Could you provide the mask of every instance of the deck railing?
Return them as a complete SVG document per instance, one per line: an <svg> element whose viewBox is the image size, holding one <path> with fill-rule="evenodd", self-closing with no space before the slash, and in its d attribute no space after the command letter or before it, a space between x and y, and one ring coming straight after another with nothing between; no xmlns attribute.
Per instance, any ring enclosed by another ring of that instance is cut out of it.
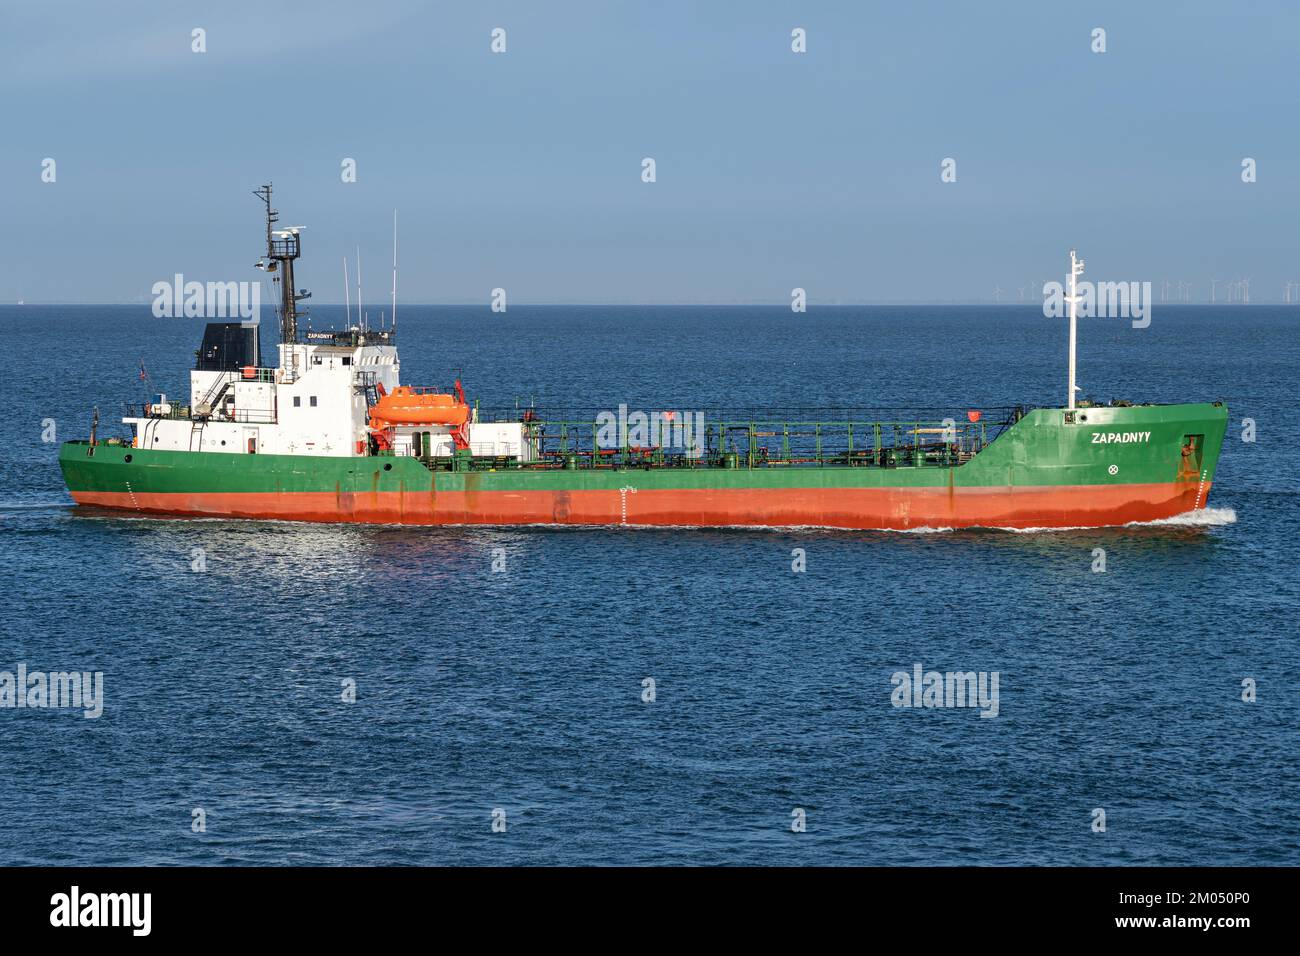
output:
<svg viewBox="0 0 1300 956"><path fill-rule="evenodd" d="M144 418L166 420L193 420L192 410L190 406L177 403L167 403L163 405L147 403L127 403L123 405L123 418ZM232 417L224 416L217 421L230 421L247 424L275 424L278 420L273 409L240 409L236 408Z"/></svg>
<svg viewBox="0 0 1300 956"><path fill-rule="evenodd" d="M776 419L697 414L653 415L634 423L629 415L626 427L590 417L539 418L533 410L480 415L477 420L484 422L522 421L525 447L521 461L509 456L487 456L479 446L451 455L422 459L431 468L459 470L503 469L756 468L856 467L879 468L954 468L969 462L1027 412L1022 406L977 416L936 420L919 415L906 419L875 420L847 417L829 420L795 417Z"/></svg>
<svg viewBox="0 0 1300 956"><path fill-rule="evenodd" d="M169 420L185 420L191 418L191 406L173 402L162 404L154 403L123 403L123 417L136 418L149 418Z"/></svg>
<svg viewBox="0 0 1300 956"><path fill-rule="evenodd" d="M524 423L532 460L567 468L647 466L678 467L770 467L829 466L896 467L957 466L973 458L990 440L985 422L927 421L827 421L689 420L665 422L653 418L642 427L618 428L589 421L535 420Z"/></svg>

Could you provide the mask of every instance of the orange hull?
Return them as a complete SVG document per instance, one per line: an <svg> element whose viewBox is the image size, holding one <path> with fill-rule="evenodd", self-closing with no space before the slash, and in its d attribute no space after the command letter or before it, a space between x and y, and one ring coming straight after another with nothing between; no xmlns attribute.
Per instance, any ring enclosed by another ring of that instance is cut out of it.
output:
<svg viewBox="0 0 1300 956"><path fill-rule="evenodd" d="M1158 520L1196 509L1208 498L1210 484L1169 483L1141 485L939 489L646 489L632 493L604 490L463 492L140 493L73 491L78 504L156 514L329 522L519 525L532 524L693 526L815 526L850 529L903 530L926 527L1089 527Z"/></svg>

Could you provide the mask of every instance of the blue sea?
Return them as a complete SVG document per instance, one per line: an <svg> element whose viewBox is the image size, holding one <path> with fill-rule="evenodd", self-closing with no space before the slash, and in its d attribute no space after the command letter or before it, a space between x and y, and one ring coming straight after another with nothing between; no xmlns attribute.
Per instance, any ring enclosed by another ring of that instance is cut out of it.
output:
<svg viewBox="0 0 1300 956"><path fill-rule="evenodd" d="M806 530L444 529L124 518L77 513L63 488L53 440L85 437L96 404L108 434L121 403L186 392L202 320L154 319L147 306L3 306L0 321L10 357L0 429L0 568L8 601L0 626L0 670L103 672L103 711L0 707L0 864L1046 864L1299 864L1300 445L1295 428L1300 308L1157 306L1149 329L1101 318L1080 321L1079 383L1096 400L1227 401L1232 417L1209 507L1188 519L1102 531L871 533ZM679 307L512 307L502 315L481 307L403 307L399 336L406 383L446 385L458 369L469 393L489 405L603 409L908 408L961 417L967 410L1062 404L1066 380L1064 326L1031 307ZM999 710L894 707L891 674L924 670L998 672ZM804 549L806 571L792 572L794 549Z"/></svg>

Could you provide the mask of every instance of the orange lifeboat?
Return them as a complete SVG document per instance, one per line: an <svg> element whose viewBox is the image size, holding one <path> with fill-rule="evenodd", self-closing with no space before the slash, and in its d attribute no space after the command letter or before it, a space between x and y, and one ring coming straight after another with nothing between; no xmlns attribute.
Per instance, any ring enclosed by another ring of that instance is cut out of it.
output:
<svg viewBox="0 0 1300 956"><path fill-rule="evenodd" d="M391 392L382 394L379 399L370 409L370 427L377 430L398 426L438 425L457 428L465 425L470 416L470 409L467 403L450 394L425 392L411 386L398 386Z"/></svg>

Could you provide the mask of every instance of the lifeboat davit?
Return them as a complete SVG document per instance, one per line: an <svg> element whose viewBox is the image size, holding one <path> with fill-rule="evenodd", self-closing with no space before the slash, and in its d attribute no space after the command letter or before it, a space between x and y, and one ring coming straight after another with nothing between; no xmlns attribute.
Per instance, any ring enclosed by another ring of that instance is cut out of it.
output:
<svg viewBox="0 0 1300 956"><path fill-rule="evenodd" d="M439 425L454 428L463 427L470 418L470 410L467 403L450 394L426 392L411 386L398 386L391 392L381 395L379 399L370 409L370 428L378 430L399 426Z"/></svg>

